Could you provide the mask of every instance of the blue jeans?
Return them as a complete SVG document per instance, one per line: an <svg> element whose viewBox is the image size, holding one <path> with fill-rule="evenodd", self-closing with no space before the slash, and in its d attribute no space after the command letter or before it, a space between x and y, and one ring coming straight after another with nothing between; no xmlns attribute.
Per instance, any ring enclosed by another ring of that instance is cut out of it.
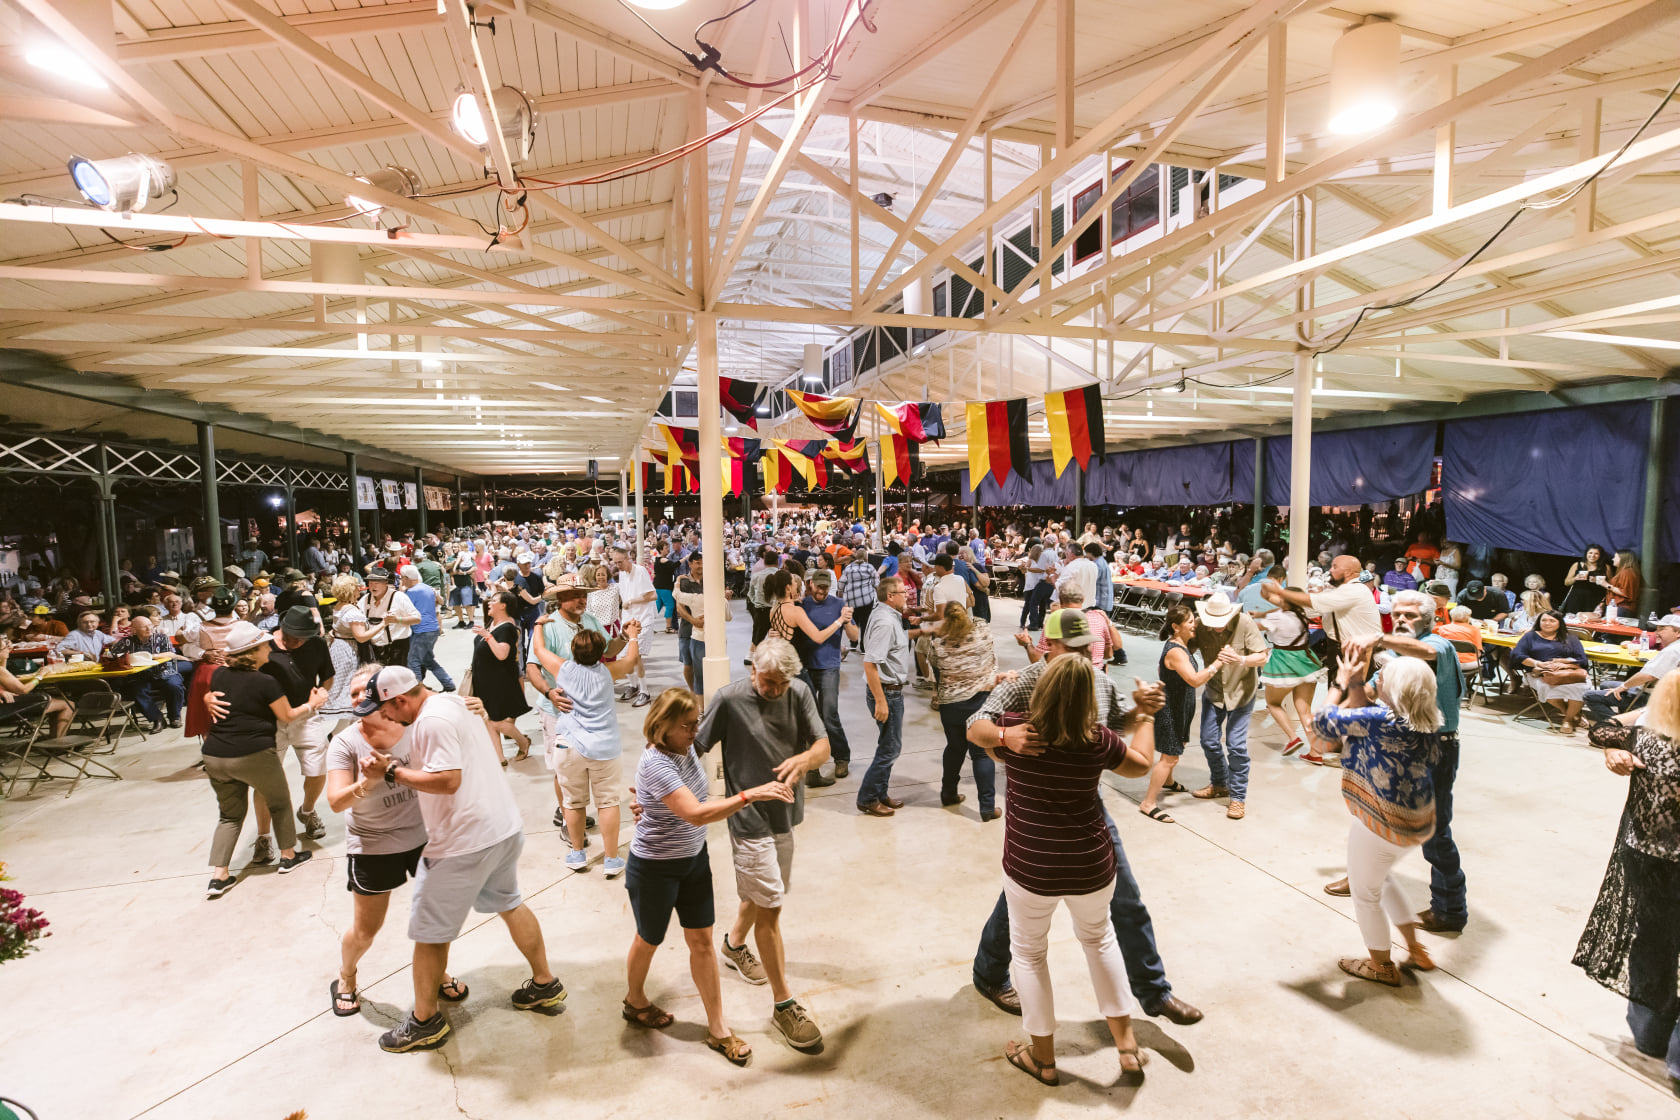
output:
<svg viewBox="0 0 1680 1120"><path fill-rule="evenodd" d="M697 695L704 696L703 667L705 651L703 642L692 638L683 638L679 636L679 662L691 667L694 685L693 690Z"/></svg>
<svg viewBox="0 0 1680 1120"><path fill-rule="evenodd" d="M1606 690L1589 690L1584 696L1582 717L1589 722L1607 722L1615 716L1645 702L1646 696L1642 690L1636 688L1624 690L1619 697L1613 696Z"/></svg>
<svg viewBox="0 0 1680 1120"><path fill-rule="evenodd" d="M958 785L965 759L971 759L981 815L990 813L995 808L995 764L985 750L969 743L966 736L967 720L983 706L989 695L988 691L979 693L969 699L942 705L939 713L946 740L943 756L943 771L941 787L941 802L953 803L958 795Z"/></svg>
<svg viewBox="0 0 1680 1120"><path fill-rule="evenodd" d="M1042 629L1045 613L1051 602L1054 589L1049 580L1041 578L1038 583L1026 594L1019 625L1028 630Z"/></svg>
<svg viewBox="0 0 1680 1120"><path fill-rule="evenodd" d="M883 800L887 797L892 768L902 751L903 690L889 690L883 692L887 707L887 720L878 723L878 741L874 756L861 782L857 803L860 809Z"/></svg>
<svg viewBox="0 0 1680 1120"><path fill-rule="evenodd" d="M1212 786L1228 788L1231 801L1245 801L1250 762L1247 746L1248 732L1253 702L1236 709L1226 709L1215 704L1204 694L1202 699L1200 733L1201 745L1209 768ZM1225 741L1221 745L1221 731Z"/></svg>
<svg viewBox="0 0 1680 1120"><path fill-rule="evenodd" d="M1460 854L1451 835L1453 800L1453 783L1457 772L1460 748L1457 733L1443 733L1440 737L1439 757L1431 772L1435 800L1436 818L1434 835L1422 846L1423 855L1431 866L1431 909L1435 918L1448 924L1460 924L1467 920L1466 880L1461 867Z"/></svg>
<svg viewBox="0 0 1680 1120"><path fill-rule="evenodd" d="M1641 992L1653 987L1667 993L1667 999L1659 1006L1652 1007L1629 999L1626 1016L1637 1048L1647 1055L1665 1057L1669 1076L1680 1082L1680 996L1676 995L1675 979L1677 963L1680 959L1680 925L1672 917L1680 907L1680 897L1669 897L1661 882L1680 885L1680 877L1671 874L1647 876L1641 888L1644 897L1636 896L1636 930L1628 953L1627 970L1631 988Z"/></svg>
<svg viewBox="0 0 1680 1120"><path fill-rule="evenodd" d="M1104 808L1104 820L1114 846L1117 866L1110 915L1125 964L1130 988L1135 998L1147 1008L1167 999L1173 991L1157 949L1149 914L1141 899L1137 882L1130 867L1113 820ZM1000 891L998 902L983 930L973 965L973 979L976 985L992 991L1010 988L1009 969L1012 960L1006 900Z"/></svg>
<svg viewBox="0 0 1680 1120"><path fill-rule="evenodd" d="M148 720L154 724L164 723L164 717L158 706L158 695L162 692L168 712L168 720L172 722L180 718L185 699L186 691L182 677L173 670L164 671L155 670L139 675L127 689L128 697Z"/></svg>
<svg viewBox="0 0 1680 1120"><path fill-rule="evenodd" d="M838 695L840 688L840 671L838 667L826 669L812 667L803 673L815 696L821 718L829 740L832 758L836 761L849 762L851 755L849 744L838 710Z"/></svg>
<svg viewBox="0 0 1680 1120"><path fill-rule="evenodd" d="M436 659L434 651L441 631L431 631L423 633L417 632L411 634L408 656L407 666L415 675L417 680L423 684L427 670L430 670L445 690L453 690L456 685Z"/></svg>

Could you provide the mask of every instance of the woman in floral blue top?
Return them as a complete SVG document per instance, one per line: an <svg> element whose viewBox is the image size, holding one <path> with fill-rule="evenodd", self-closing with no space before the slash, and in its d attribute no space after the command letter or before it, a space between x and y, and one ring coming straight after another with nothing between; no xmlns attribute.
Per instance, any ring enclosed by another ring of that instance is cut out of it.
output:
<svg viewBox="0 0 1680 1120"><path fill-rule="evenodd" d="M1410 953L1406 967L1430 972L1435 966L1417 936L1416 919L1390 872L1397 861L1432 837L1436 820L1430 765L1436 753L1441 716L1436 703L1436 681L1432 668L1419 658L1395 657L1386 663L1376 684L1377 699L1369 700L1365 687L1366 656L1357 650L1343 657L1328 697L1330 704L1315 715L1314 729L1321 738L1344 743L1342 793L1352 818L1348 840L1348 880L1357 920L1370 957L1341 959L1338 966L1348 974L1398 988L1402 971L1392 960L1388 919L1398 926Z"/></svg>

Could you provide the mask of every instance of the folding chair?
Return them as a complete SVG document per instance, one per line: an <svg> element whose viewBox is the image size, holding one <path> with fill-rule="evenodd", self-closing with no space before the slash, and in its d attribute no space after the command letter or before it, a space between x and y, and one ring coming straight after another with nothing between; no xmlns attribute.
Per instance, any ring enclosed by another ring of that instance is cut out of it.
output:
<svg viewBox="0 0 1680 1120"><path fill-rule="evenodd" d="M1123 629L1130 629L1143 600L1142 589L1130 586L1121 585L1116 588L1116 602L1109 615L1117 625Z"/></svg>
<svg viewBox="0 0 1680 1120"><path fill-rule="evenodd" d="M1523 676L1516 678L1527 691L1533 701L1512 717L1512 723L1521 723L1525 721L1533 723L1542 718L1548 730L1559 726L1559 721L1555 719L1552 707L1541 700ZM1541 714L1537 717L1528 714L1537 711Z"/></svg>
<svg viewBox="0 0 1680 1120"><path fill-rule="evenodd" d="M1462 639L1451 639L1451 644L1456 653L1471 654L1477 656L1474 665L1466 667L1461 660L1460 667L1465 679L1465 691L1464 700L1467 707L1472 705L1475 695L1482 693L1485 707L1488 699L1482 689L1480 652L1472 642Z"/></svg>
<svg viewBox="0 0 1680 1120"><path fill-rule="evenodd" d="M46 737L38 733L48 723L44 717L22 758L22 764L36 769L24 796L30 795L42 781L69 779L71 784L65 795L70 795L92 768L96 773L90 776L103 776L120 780L122 775L110 765L95 758L95 754L110 753L115 749L115 738L121 731L117 708L108 701L116 696L107 688L89 690L77 705L78 716L82 715L84 704L88 709L87 725L93 728L93 734ZM9 797L24 772L21 767L6 790ZM51 768L56 762L73 771L66 774L54 773Z"/></svg>

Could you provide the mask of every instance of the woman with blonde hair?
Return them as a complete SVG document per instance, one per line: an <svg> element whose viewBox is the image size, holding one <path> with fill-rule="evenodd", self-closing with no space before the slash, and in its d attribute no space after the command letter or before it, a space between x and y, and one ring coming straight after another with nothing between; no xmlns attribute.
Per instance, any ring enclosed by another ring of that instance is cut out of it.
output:
<svg viewBox="0 0 1680 1120"><path fill-rule="evenodd" d="M965 758L971 760L982 822L989 822L1003 815L995 806L995 764L983 750L967 741L967 722L988 700L992 688L1015 674L998 672L989 621L973 617L961 602L946 602L937 618L937 627L929 639L929 659L938 670L936 701L945 739L940 799L944 806L955 806L966 798L957 791Z"/></svg>
<svg viewBox="0 0 1680 1120"><path fill-rule="evenodd" d="M1393 657L1382 668L1373 702L1366 689L1367 654L1357 650L1343 655L1325 707L1314 716L1313 729L1323 739L1342 742L1342 794L1352 818L1347 844L1348 885L1369 958L1341 958L1337 965L1347 974L1398 988L1402 969L1392 961L1388 920L1397 925L1410 953L1404 967L1428 972L1436 967L1417 935L1417 919L1392 876L1392 868L1410 850L1427 842L1435 831L1435 801L1432 776L1442 718L1436 701L1437 685L1433 668L1420 658Z"/></svg>
<svg viewBox="0 0 1680 1120"><path fill-rule="evenodd" d="M329 637L329 654L333 668L333 690L322 714L337 717L332 733L336 733L352 720L352 679L359 665L372 662L371 643L374 635L384 624L370 625L364 612L358 603L364 589L355 575L345 574L335 578L330 585L331 595L335 600Z"/></svg>
<svg viewBox="0 0 1680 1120"><path fill-rule="evenodd" d="M647 1030L668 1028L675 1018L652 1002L644 990L653 960L675 912L689 950L690 971L707 1017L706 1045L737 1066L747 1065L752 1049L728 1027L724 1018L717 956L712 948L715 908L705 825L728 817L756 801L794 802L793 789L781 781L771 781L718 801L709 799L708 780L692 745L699 727L700 698L683 688L668 688L652 702L643 725L647 745L639 761L630 794L637 809L634 836L629 849L626 884L636 929L627 958L628 990L621 1009L624 1020Z"/></svg>
<svg viewBox="0 0 1680 1120"><path fill-rule="evenodd" d="M1106 826L1098 787L1104 770L1136 778L1148 772L1156 701L1145 693L1132 745L1097 721L1095 671L1087 658L1069 655L1053 659L1033 689L1028 714L1006 713L1000 722L1005 727L1028 722L1042 744L1041 754L1025 755L988 747L988 753L1007 766L1010 791L1006 806L1003 865L1015 988L1030 1046L1011 1040L1003 1051L1009 1063L1046 1085L1058 1085L1054 1044L1056 1018L1047 960L1050 923L1059 905L1066 904L1085 954L1099 1009L1105 1018L1119 1055L1122 1078L1133 1084L1140 1082L1146 1061L1130 1024L1134 1002L1109 912L1117 866L1114 844Z"/></svg>

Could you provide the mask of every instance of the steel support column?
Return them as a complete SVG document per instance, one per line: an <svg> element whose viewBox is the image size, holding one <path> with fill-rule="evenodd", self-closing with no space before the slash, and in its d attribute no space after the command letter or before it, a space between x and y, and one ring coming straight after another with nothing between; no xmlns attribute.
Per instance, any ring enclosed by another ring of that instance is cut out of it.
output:
<svg viewBox="0 0 1680 1120"><path fill-rule="evenodd" d="M875 538L874 547L884 552L886 545L884 497L884 473L886 453L881 430L881 420L879 410L870 407L875 437L875 448L876 456L873 473L875 514Z"/></svg>
<svg viewBox="0 0 1680 1120"><path fill-rule="evenodd" d="M1650 427L1648 436L1641 538L1642 589L1638 609L1642 619L1660 611L1659 600L1659 519L1664 480L1663 459L1666 398L1658 397L1651 401Z"/></svg>
<svg viewBox="0 0 1680 1120"><path fill-rule="evenodd" d="M461 479L458 474L455 486L455 502L457 530L463 530L465 526L465 513L464 494L461 483Z"/></svg>
<svg viewBox="0 0 1680 1120"><path fill-rule="evenodd" d="M1075 485L1074 523L1072 527L1071 536L1076 540L1083 533L1084 513L1085 470L1081 469L1077 472Z"/></svg>
<svg viewBox="0 0 1680 1120"><path fill-rule="evenodd" d="M722 500L720 410L717 315L703 312L696 315L699 465L701 489L701 526L705 636L704 676L705 694L708 700L730 680L730 662L726 630L723 621L726 616Z"/></svg>
<svg viewBox="0 0 1680 1120"><path fill-rule="evenodd" d="M1267 440L1263 437L1255 439L1255 447L1252 542L1251 556L1258 553L1263 547L1264 523L1263 517L1265 488L1265 465Z"/></svg>
<svg viewBox="0 0 1680 1120"><path fill-rule="evenodd" d="M348 479L349 505L348 523L353 572L361 573L361 525L358 488L357 483L357 455L353 452L347 452L345 458Z"/></svg>
<svg viewBox="0 0 1680 1120"><path fill-rule="evenodd" d="M209 574L216 578L220 578L224 563L222 555L220 520L217 488L218 482L213 423L200 420L197 424L201 480L203 518L208 539L196 550L206 559Z"/></svg>
<svg viewBox="0 0 1680 1120"><path fill-rule="evenodd" d="M1294 357L1294 385L1291 436L1291 471L1288 560L1287 570L1290 586L1306 588L1310 546L1309 528L1312 411L1313 403L1312 357L1307 351L1299 351Z"/></svg>
<svg viewBox="0 0 1680 1120"><path fill-rule="evenodd" d="M635 503L635 541L634 562L641 565L650 559L644 554L645 540L645 515L642 465L639 448L632 460L631 468L633 479Z"/></svg>
<svg viewBox="0 0 1680 1120"><path fill-rule="evenodd" d="M428 530L427 507L425 493L423 468L415 467L414 478L417 492L416 497L417 527L416 540L422 544Z"/></svg>
<svg viewBox="0 0 1680 1120"><path fill-rule="evenodd" d="M100 442L97 451L99 474L95 481L98 502L97 544L101 586L105 606L109 608L117 603L120 590L117 586L117 576L120 566L117 550L113 484L109 474L108 449Z"/></svg>
<svg viewBox="0 0 1680 1120"><path fill-rule="evenodd" d="M382 530L382 514L383 488L378 478L371 479L373 486L375 501L370 513L370 523L373 549L376 559L384 554L384 540Z"/></svg>
<svg viewBox="0 0 1680 1120"><path fill-rule="evenodd" d="M287 523L287 540L289 565L295 568L300 567L301 558L298 548L294 476L289 469L286 474L286 481L284 491L285 511ZM255 578L254 574L246 573L251 578Z"/></svg>

